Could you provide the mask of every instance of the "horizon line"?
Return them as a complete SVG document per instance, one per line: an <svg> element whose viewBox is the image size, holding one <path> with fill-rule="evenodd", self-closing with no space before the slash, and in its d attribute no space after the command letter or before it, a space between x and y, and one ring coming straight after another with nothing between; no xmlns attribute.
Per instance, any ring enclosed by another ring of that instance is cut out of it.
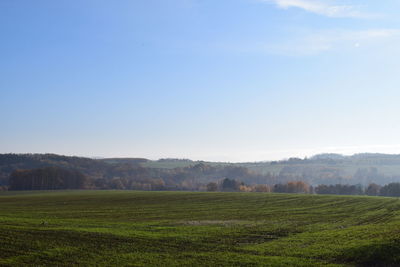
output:
<svg viewBox="0 0 400 267"><path fill-rule="evenodd" d="M143 159L151 161L168 160L176 160L197 162L224 163L257 163L274 162L287 161L291 159L300 159L302 160L311 159L318 156L327 155L334 155L344 157L350 157L358 155L376 155L399 156L400 153L369 152L345 153L336 153L328 152L318 153L308 156L298 157L300 156L285 157L278 159L263 160L247 161L235 161L213 160L196 159L185 157L165 157L155 158L135 156L111 156L107 157L103 156L91 156L75 154L68 154L49 152L24 152L20 153L14 152L0 152L0 155L5 155L9 154L18 155L51 155L83 158L87 158L95 160L116 159Z"/></svg>

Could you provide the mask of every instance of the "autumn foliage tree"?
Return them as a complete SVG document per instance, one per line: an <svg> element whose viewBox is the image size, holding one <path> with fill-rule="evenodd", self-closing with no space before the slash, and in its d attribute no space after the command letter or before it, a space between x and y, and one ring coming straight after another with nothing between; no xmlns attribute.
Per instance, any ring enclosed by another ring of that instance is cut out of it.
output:
<svg viewBox="0 0 400 267"><path fill-rule="evenodd" d="M240 190L240 186L244 184L237 181L234 179L225 178L222 182L222 184L221 186L223 191L238 191Z"/></svg>
<svg viewBox="0 0 400 267"><path fill-rule="evenodd" d="M370 183L372 184L369 184L365 191L365 194L371 196L378 196L380 193L380 191L382 187L379 185L374 183Z"/></svg>
<svg viewBox="0 0 400 267"><path fill-rule="evenodd" d="M253 186L253 190L251 191L256 192L262 192L267 193L271 192L271 187L267 185L265 185L259 184L261 185L257 185Z"/></svg>
<svg viewBox="0 0 400 267"><path fill-rule="evenodd" d="M218 191L218 184L214 182L209 182L211 183L208 183L206 187L208 189L206 190L210 192L214 192Z"/></svg>
<svg viewBox="0 0 400 267"><path fill-rule="evenodd" d="M273 188L273 192L280 193L309 193L309 190L310 186L306 183L302 181L291 181L284 184L276 184Z"/></svg>

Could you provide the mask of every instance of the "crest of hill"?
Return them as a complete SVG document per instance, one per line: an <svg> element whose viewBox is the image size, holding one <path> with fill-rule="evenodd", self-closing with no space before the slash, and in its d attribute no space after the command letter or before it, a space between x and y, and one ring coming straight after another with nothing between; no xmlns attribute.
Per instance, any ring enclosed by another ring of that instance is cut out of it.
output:
<svg viewBox="0 0 400 267"><path fill-rule="evenodd" d="M346 158L346 156L340 154L330 153L325 153L323 154L318 154L311 157L310 159L313 160L330 159L333 160L342 160Z"/></svg>
<svg viewBox="0 0 400 267"><path fill-rule="evenodd" d="M99 159L51 154L0 154L0 185L6 185L10 174L16 170L25 170L49 167L56 167L78 171L92 179L104 179L109 180L117 177L121 178L140 177L148 179L165 179L165 177L175 177L170 179L170 184L177 183L196 178L197 182L216 181L222 178L220 169L225 168L245 168L248 175L237 176L240 180L250 184L255 183L267 183L261 178L254 179L255 175L261 175L274 178L277 183L286 181L301 180L313 185L324 184L361 184L366 185L370 183L386 184L400 181L400 155L396 155L373 153L363 153L350 156L326 153L303 159L297 158L292 158L280 161L235 163L196 161L188 159L165 158L158 160L151 160L143 158L105 158ZM206 166L216 174L194 175L197 165Z"/></svg>
<svg viewBox="0 0 400 267"><path fill-rule="evenodd" d="M111 164L126 164L139 165L150 161L150 160L143 158L106 158L104 159L100 159L100 161Z"/></svg>

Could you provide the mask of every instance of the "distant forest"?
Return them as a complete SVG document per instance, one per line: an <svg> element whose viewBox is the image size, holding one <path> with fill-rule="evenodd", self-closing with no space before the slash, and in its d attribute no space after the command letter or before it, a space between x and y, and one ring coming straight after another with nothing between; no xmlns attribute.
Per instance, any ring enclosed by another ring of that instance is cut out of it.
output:
<svg viewBox="0 0 400 267"><path fill-rule="evenodd" d="M400 155L370 154L360 154L352 156L344 156L333 154L322 154L306 159L292 158L287 160L268 162L244 163L234 163L202 162L183 159L164 159L153 161L141 158L127 158L97 159L63 156L52 154L0 154L0 190L42 190L65 189L108 189L131 190L179 190L202 191L243 191L266 192L289 192L331 194L354 194L393 195L395 190L394 185L400 181ZM392 184L390 189L382 185Z"/></svg>

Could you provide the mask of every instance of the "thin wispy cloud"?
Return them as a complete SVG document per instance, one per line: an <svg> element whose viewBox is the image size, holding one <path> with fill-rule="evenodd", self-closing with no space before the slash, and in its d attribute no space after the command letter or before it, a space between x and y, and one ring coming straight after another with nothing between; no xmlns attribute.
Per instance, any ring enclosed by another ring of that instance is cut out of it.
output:
<svg viewBox="0 0 400 267"><path fill-rule="evenodd" d="M239 43L229 48L242 53L254 53L269 54L285 56L310 56L319 55L323 53L342 51L354 51L357 49L371 49L374 51L379 51L393 49L400 40L400 29L380 29L358 30L345 30L332 30L312 31L288 38L290 39L273 42L263 42L261 41L249 43Z"/></svg>
<svg viewBox="0 0 400 267"><path fill-rule="evenodd" d="M368 30L357 31L351 30L328 30L311 33L301 37L294 38L280 43L259 45L256 50L269 54L275 54L287 56L310 56L333 51L347 51L357 49L376 47L388 47L392 46L400 41L400 29L372 29Z"/></svg>
<svg viewBox="0 0 400 267"><path fill-rule="evenodd" d="M336 2L327 0L322 1L320 0L261 0L262 2L273 3L278 7L283 9L296 8L302 9L309 12L329 17L336 18L343 18L347 17L350 18L369 18L377 15L368 14L360 11L357 7L352 5L336 4Z"/></svg>

